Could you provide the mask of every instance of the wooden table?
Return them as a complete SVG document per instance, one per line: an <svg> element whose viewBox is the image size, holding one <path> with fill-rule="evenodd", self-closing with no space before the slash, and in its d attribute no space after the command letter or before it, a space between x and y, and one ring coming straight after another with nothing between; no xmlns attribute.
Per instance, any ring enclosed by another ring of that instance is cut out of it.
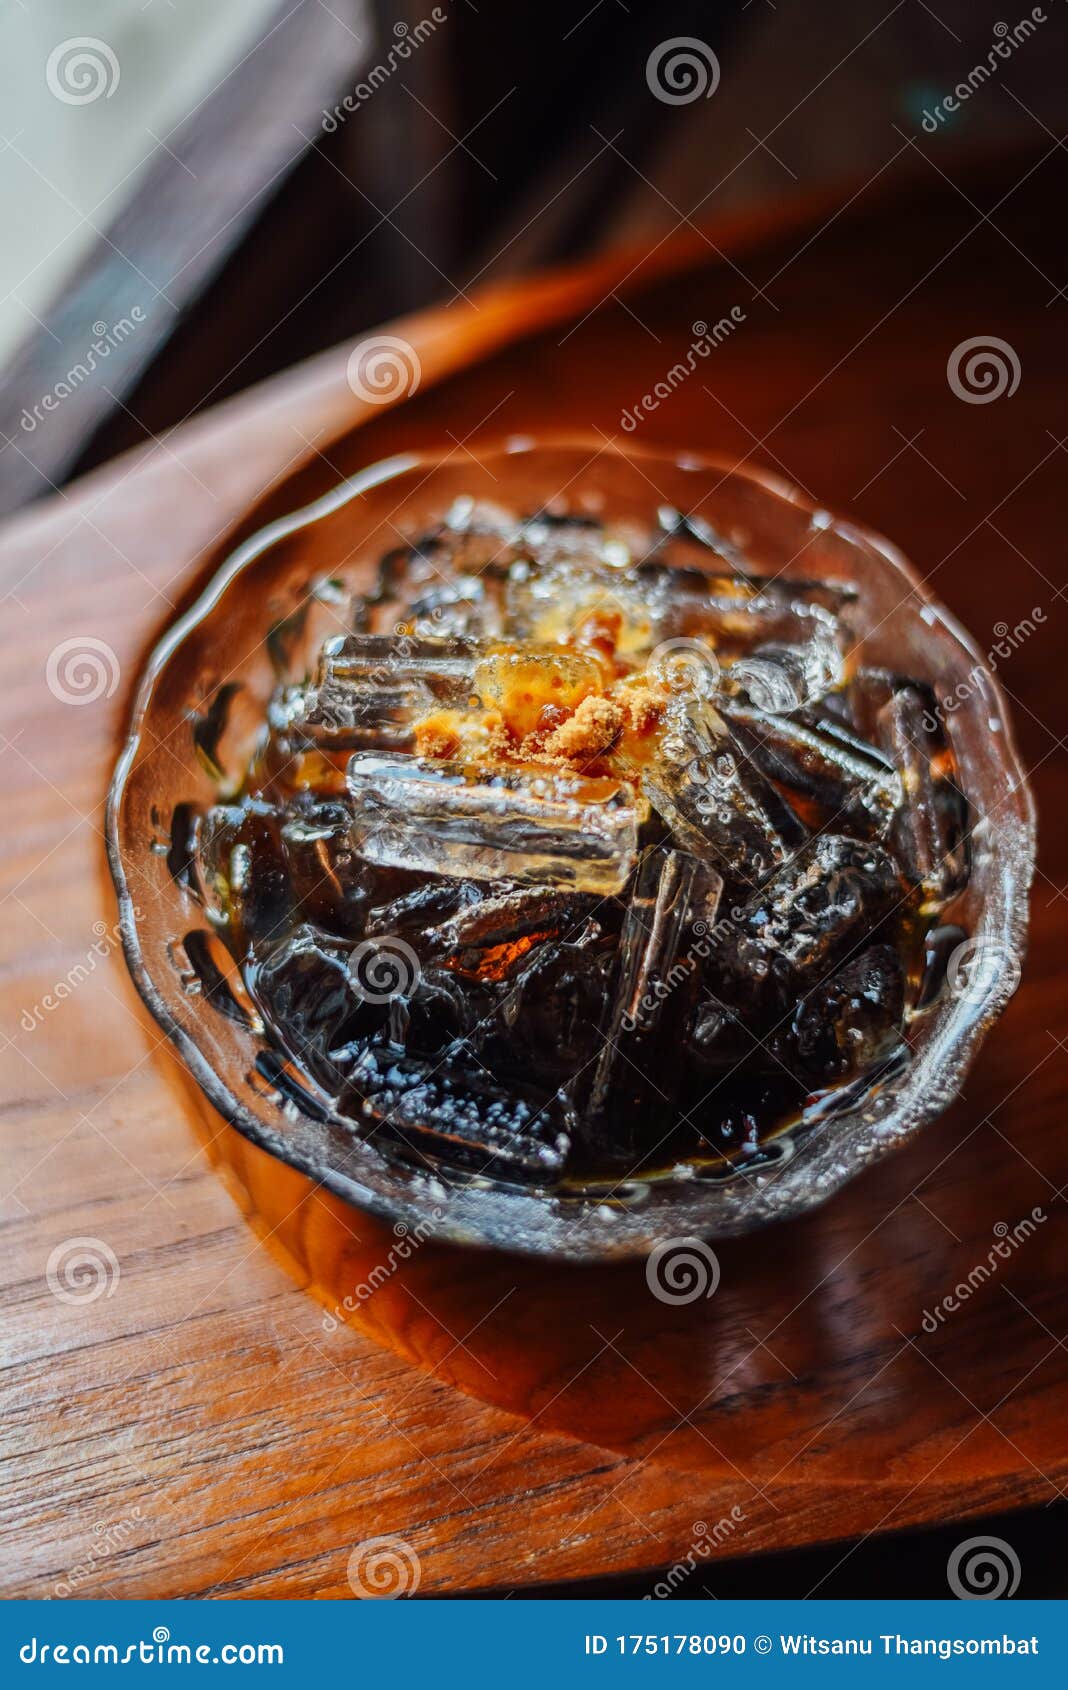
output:
<svg viewBox="0 0 1068 1690"><path fill-rule="evenodd" d="M1068 159L1055 149L961 191L930 167L908 194L714 230L715 247L689 232L637 267L629 258L519 285L394 326L419 349L423 382L403 405L361 407L345 384L346 347L198 419L28 512L0 533L5 602L0 641L5 689L2 987L5 1080L2 1589L8 1594L349 1596L349 1553L371 1537L403 1538L420 1559L423 1592L502 1587L664 1567L714 1537L696 1585L715 1588L715 1560L1050 1501L1068 1484L1063 1082L1067 877L1059 810L1064 772L1064 334L1068 239L1060 216ZM451 441L460 455L504 434L564 426L622 437L619 418L734 304L745 319L632 437L724 452L774 468L894 537L986 647L1030 617L1034 628L1000 666L1045 824L1026 977L953 1108L915 1144L804 1221L720 1248L721 1285L713 1300L671 1310L649 1296L641 1265L568 1270L425 1245L362 1306L360 1330L333 1330L300 1282L356 1286L391 1247L390 1230L334 1203L207 1122L135 997L112 939L115 916L100 833L106 785L145 648L243 532L390 451ZM971 336L999 336L1020 360L1019 389L988 404L965 403L947 384L947 358ZM112 688L81 707L57 699L45 676L56 645L90 636L116 654ZM57 1299L45 1277L52 1252L80 1237L112 1250L119 1270L95 1301ZM923 1318L986 1257L999 1231L1038 1210L1034 1233L932 1333ZM228 1192L274 1237L262 1248Z"/></svg>

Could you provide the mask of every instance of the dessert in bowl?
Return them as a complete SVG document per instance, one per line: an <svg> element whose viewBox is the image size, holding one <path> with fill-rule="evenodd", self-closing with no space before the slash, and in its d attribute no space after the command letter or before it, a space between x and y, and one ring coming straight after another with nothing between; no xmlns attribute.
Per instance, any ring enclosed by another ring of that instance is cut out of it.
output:
<svg viewBox="0 0 1068 1690"><path fill-rule="evenodd" d="M830 516L775 479L704 460L583 443L512 441L474 461L413 455L378 465L244 545L151 658L111 796L108 838L136 984L215 1105L243 1133L351 1200L413 1223L433 1211L437 1236L581 1258L646 1251L668 1237L725 1235L809 1209L940 1111L1016 982L1033 856L1033 812L999 697L970 642L885 541ZM942 708L964 680L967 705Z"/></svg>

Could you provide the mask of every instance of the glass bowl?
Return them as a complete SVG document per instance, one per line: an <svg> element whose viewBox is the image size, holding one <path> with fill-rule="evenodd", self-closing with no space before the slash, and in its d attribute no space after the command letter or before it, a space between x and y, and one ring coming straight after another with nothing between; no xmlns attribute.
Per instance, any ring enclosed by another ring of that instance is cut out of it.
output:
<svg viewBox="0 0 1068 1690"><path fill-rule="evenodd" d="M126 957L137 988L213 1105L238 1131L352 1203L453 1241L583 1260L645 1253L668 1239L722 1237L805 1212L913 1136L950 1103L978 1046L1018 983L1034 854L1034 809L998 687L969 637L886 540L817 508L795 488L767 474L685 454L611 448L597 441L523 439L480 454L402 455L368 468L303 510L272 524L242 545L156 648L147 664L109 796L107 836ZM529 512L555 499L571 510L651 523L662 504L705 518L762 572L853 581L863 588L857 612L858 660L928 679L941 696L960 700L947 724L974 819L971 882L943 917L969 933L981 966L909 1026L910 1063L819 1122L771 1141L762 1160L742 1170L629 1181L611 1193L540 1193L489 1177L444 1175L394 1163L315 1099L272 1075L266 1041L249 1027L212 955L202 910L173 867L183 805L208 805L240 778L278 680L302 678L322 639L340 628L332 581L365 589L384 551L429 529L464 494Z"/></svg>

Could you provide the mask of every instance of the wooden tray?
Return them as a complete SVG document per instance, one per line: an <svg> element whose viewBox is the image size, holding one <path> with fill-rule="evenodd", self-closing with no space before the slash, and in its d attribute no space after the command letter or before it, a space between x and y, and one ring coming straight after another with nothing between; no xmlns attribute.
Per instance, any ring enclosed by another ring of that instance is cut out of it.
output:
<svg viewBox="0 0 1068 1690"><path fill-rule="evenodd" d="M983 208L942 179L903 198L730 227L661 247L649 263L621 259L517 285L392 326L419 350L422 384L396 407L359 405L345 382L346 347L238 399L31 510L0 533L0 569L7 591L0 655L7 694L3 884L5 1347L0 1585L8 1595L349 1595L349 1553L369 1537L403 1538L419 1556L423 1591L502 1587L665 1566L712 1537L714 1559L989 1512L1061 1495L1068 1473L1062 1426L1065 1382L1063 1040L1068 909L1062 828L1046 826L1026 978L953 1109L914 1146L804 1221L720 1248L721 1286L710 1302L669 1310L649 1296L641 1266L571 1271L424 1245L360 1305L361 1331L331 1325L303 1282L329 1298L354 1292L396 1242L389 1230L315 1192L209 1118L134 997L112 937L115 914L100 839L104 796L140 661L160 630L242 534L372 460L405 447L453 443L458 454L501 435L577 425L626 438L619 419L683 357L695 333L739 308L745 318L634 432L637 439L726 452L774 468L894 537L985 647L1008 637L1014 648L999 665L1040 805L1053 818L1063 769L1063 457L1068 405L1054 337L1062 334L1068 237L1049 209L1064 192L1067 161L1055 155L983 188ZM963 402L947 384L947 358L978 334L1008 341L1022 368L1018 391L988 404ZM119 1263L95 1301L58 1299L47 1286L65 1243L98 1239ZM55 695L56 647L96 640L100 697L76 706ZM932 1332L923 1321L1017 1223L1038 1209L1045 1218ZM234 1206L227 1185L271 1244L265 1250Z"/></svg>

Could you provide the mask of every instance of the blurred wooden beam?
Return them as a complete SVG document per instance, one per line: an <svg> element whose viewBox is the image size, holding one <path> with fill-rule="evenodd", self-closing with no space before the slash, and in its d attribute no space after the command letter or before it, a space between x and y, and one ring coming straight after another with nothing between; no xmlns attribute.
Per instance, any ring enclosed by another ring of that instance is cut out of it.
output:
<svg viewBox="0 0 1068 1690"><path fill-rule="evenodd" d="M352 80L372 47L372 25L365 0L334 0L330 10L315 0L285 0L255 46L151 160L135 194L75 272L48 315L48 325L27 338L0 380L0 513L53 489L64 477L101 421L119 406L178 325L182 312L205 290L313 140L320 138L322 112Z"/></svg>

